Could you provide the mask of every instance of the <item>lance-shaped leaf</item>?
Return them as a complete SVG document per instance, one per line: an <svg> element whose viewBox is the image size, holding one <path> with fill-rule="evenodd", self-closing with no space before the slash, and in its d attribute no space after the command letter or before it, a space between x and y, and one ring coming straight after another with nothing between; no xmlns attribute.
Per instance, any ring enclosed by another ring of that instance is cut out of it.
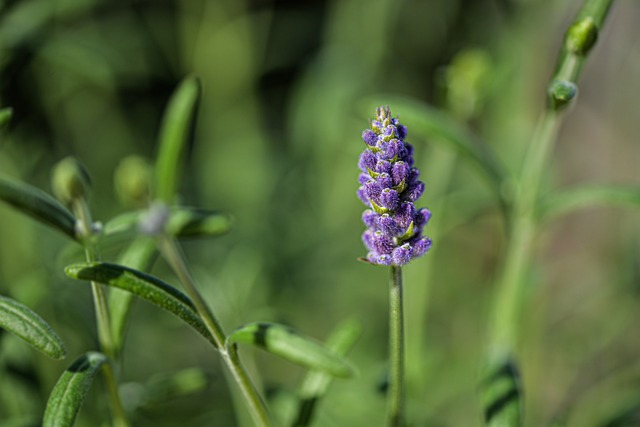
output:
<svg viewBox="0 0 640 427"><path fill-rule="evenodd" d="M230 231L233 223L232 217L226 213L215 210L178 206L169 208L169 216L166 226L166 232L170 235L177 238L208 237L213 237L224 234ZM110 236L122 234L134 234L137 230L139 222L143 218L147 211L138 211L125 213L114 218L106 223L104 230L106 236Z"/></svg>
<svg viewBox="0 0 640 427"><path fill-rule="evenodd" d="M301 427L311 425L314 412L319 400L326 394L332 379L326 372L314 369L308 372L304 379L300 388L300 400L297 417L292 424L293 427ZM361 332L361 327L360 323L353 320L348 320L339 325L326 341L326 347L332 352L344 358L356 341Z"/></svg>
<svg viewBox="0 0 640 427"><path fill-rule="evenodd" d="M0 199L22 212L31 216L39 221L60 231L72 238L76 239L75 225L76 223L75 217L63 206L52 197L41 190L30 185L0 178Z"/></svg>
<svg viewBox="0 0 640 427"><path fill-rule="evenodd" d="M63 342L47 323L37 314L32 310L24 305L10 298L0 295L0 328L6 329L22 339L36 349L48 356L54 359L63 359L66 355L66 349Z"/></svg>
<svg viewBox="0 0 640 427"><path fill-rule="evenodd" d="M353 370L343 358L335 354L310 338L303 336L283 325L259 322L245 325L237 329L227 337L226 345L229 346L236 343L248 343L300 365L332 374L337 377L348 377L353 374Z"/></svg>
<svg viewBox="0 0 640 427"><path fill-rule="evenodd" d="M543 220L548 220L573 211L579 209L592 206L605 206L623 205L640 207L640 187L628 185L586 185L571 189L565 190L552 195L543 201L540 214Z"/></svg>
<svg viewBox="0 0 640 427"><path fill-rule="evenodd" d="M96 262L70 265L65 268L65 273L71 278L88 281L93 281L128 291L175 315L190 325L204 337L215 346L215 342L208 331L191 300L179 290L157 278L134 269L115 264Z"/></svg>
<svg viewBox="0 0 640 427"><path fill-rule="evenodd" d="M76 359L70 367L62 374L51 393L45 411L43 422L43 427L69 427L73 425L76 417L88 393L94 378L102 365L109 360L103 354L95 352L89 352Z"/></svg>
<svg viewBox="0 0 640 427"><path fill-rule="evenodd" d="M511 426L516 427L521 426L523 421L522 412L522 396L520 375L516 365L512 360L507 360L500 363L495 364L493 368L488 370L489 374L485 379L481 385L481 389L484 411L485 425L488 427L500 427Z"/></svg>
<svg viewBox="0 0 640 427"><path fill-rule="evenodd" d="M170 215L166 229L167 233L178 238L199 237L211 237L221 235L230 231L233 222L231 216L219 211L195 208L175 207L170 210Z"/></svg>
<svg viewBox="0 0 640 427"><path fill-rule="evenodd" d="M167 204L172 204L175 195L181 160L181 155L190 132L194 126L197 107L201 92L201 87L198 78L191 76L184 79L173 94L166 108L161 127L159 139L159 151L156 162L154 175L155 183L155 197Z"/></svg>

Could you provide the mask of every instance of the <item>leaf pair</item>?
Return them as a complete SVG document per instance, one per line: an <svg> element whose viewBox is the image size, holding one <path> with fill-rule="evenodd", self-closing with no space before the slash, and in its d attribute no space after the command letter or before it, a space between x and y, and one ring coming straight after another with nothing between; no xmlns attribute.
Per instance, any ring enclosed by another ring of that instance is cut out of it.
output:
<svg viewBox="0 0 640 427"><path fill-rule="evenodd" d="M98 282L130 292L175 315L190 325L216 348L215 342L198 313L192 301L181 291L153 276L120 265L105 263L85 263L68 266L65 270L66 274L75 279ZM300 365L325 372L338 377L349 377L352 373L352 369L343 359L309 338L303 336L284 326L266 323L252 323L237 329L227 339L226 345L230 346L239 343L249 343Z"/></svg>

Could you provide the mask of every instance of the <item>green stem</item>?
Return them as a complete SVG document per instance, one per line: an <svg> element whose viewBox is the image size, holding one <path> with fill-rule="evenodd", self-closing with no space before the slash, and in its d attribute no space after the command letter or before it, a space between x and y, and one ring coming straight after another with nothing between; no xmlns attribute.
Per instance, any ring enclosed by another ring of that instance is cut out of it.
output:
<svg viewBox="0 0 640 427"><path fill-rule="evenodd" d="M498 358L506 357L513 347L515 343L517 320L522 298L522 284L531 254L536 231L535 208L538 197L540 184L550 152L557 135L559 124L559 114L554 111L547 111L535 131L526 158L526 162L523 168L520 187L513 202L511 228L504 263L497 284L498 289L491 335L492 339L490 351Z"/></svg>
<svg viewBox="0 0 640 427"><path fill-rule="evenodd" d="M389 383L388 399L389 421L389 426L398 427L404 425L404 338L403 311L402 284L402 274L401 267L397 266L392 266L390 272L389 316L390 338L390 360Z"/></svg>
<svg viewBox="0 0 640 427"><path fill-rule="evenodd" d="M268 427L272 425L264 402L239 358L236 346L225 347L226 335L221 325L206 303L196 286L195 281L191 275L182 251L173 238L161 234L159 244L161 253L184 286L187 293L193 301L196 308L207 328L214 338L217 349L220 353L226 365L232 374L244 398L255 425L261 427Z"/></svg>
<svg viewBox="0 0 640 427"><path fill-rule="evenodd" d="M497 292L490 334L490 357L501 359L509 356L515 346L517 319L523 301L522 286L533 250L533 244L537 233L536 210L538 204L541 184L544 174L548 167L550 154L557 136L562 117L561 112L573 98L574 94L564 99L550 89L550 101L532 137L524 162L519 181L519 187L514 197L510 217L509 238L504 262L497 283ZM567 34L564 47L552 82L562 81L570 85L577 81L588 53L597 39L598 32L609 10L612 0L587 0Z"/></svg>
<svg viewBox="0 0 640 427"><path fill-rule="evenodd" d="M91 282L91 286L96 316L96 321L98 332L98 337L101 349L110 360L111 362L104 365L102 370L105 380L112 410L114 427L128 427L128 422L119 396L118 387L112 364L115 363L115 353L108 307L104 291L103 285L96 282ZM83 242L85 249L85 254L87 262L94 262L100 260L99 252L94 243L93 236L93 220L86 200L81 198L75 201L73 205L73 209L80 222L80 232L83 238Z"/></svg>

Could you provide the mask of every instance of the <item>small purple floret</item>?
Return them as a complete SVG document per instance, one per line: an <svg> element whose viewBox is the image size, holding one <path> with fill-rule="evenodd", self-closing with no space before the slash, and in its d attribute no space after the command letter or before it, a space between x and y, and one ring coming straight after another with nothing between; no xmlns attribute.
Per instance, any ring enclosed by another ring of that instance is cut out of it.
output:
<svg viewBox="0 0 640 427"><path fill-rule="evenodd" d="M364 131L362 137L367 147L361 156L358 165L362 172L358 179L360 186L357 192L359 197L368 208L362 215L362 219L367 228L361 238L368 251L367 260L373 264L401 266L416 258L425 254L432 246L431 239L422 234L432 214L427 208L416 209L414 203L424 193L425 185L419 179L419 171L414 167L413 146L405 141L407 130L396 118L392 118L388 107L381 107L376 110L376 117L371 122L371 128Z"/></svg>

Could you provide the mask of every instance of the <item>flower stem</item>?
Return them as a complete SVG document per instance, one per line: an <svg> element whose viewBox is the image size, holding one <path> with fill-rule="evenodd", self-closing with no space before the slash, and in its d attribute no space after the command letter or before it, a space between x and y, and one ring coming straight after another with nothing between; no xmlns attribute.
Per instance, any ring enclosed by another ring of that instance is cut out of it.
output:
<svg viewBox="0 0 640 427"><path fill-rule="evenodd" d="M518 310L522 304L522 284L533 249L534 240L538 228L536 213L542 179L548 166L549 159L563 117L562 112L567 103L573 100L574 94L567 98L560 98L553 85L559 81L573 86L581 73L582 67L609 10L612 0L587 0L567 33L563 50L549 89L549 103L541 118L531 139L519 180L519 187L514 196L510 218L510 233L505 258L497 285L497 292L490 334L490 358L494 360L508 358L515 345Z"/></svg>
<svg viewBox="0 0 640 427"><path fill-rule="evenodd" d="M390 338L389 346L390 352L389 388L388 395L388 425L394 427L399 427L404 425L404 341L403 308L402 287L402 274L401 267L397 266L392 266L390 272L389 316Z"/></svg>
<svg viewBox="0 0 640 427"><path fill-rule="evenodd" d="M128 422L119 395L117 382L113 370L113 363L115 363L115 354L109 312L103 287L101 284L92 281L91 286L96 316L96 321L100 346L102 352L110 359L110 363L105 364L102 370L105 380L109 396L112 412L114 426L119 427L128 427ZM85 249L85 257L88 262L100 261L100 257L98 249L94 244L93 235L93 222L89 207L85 199L81 198L73 201L73 209L80 222L80 231Z"/></svg>
<svg viewBox="0 0 640 427"><path fill-rule="evenodd" d="M184 254L173 238L161 234L159 242L160 251L183 285L187 293L193 301L197 311L202 318L208 330L213 336L217 349L220 353L226 365L230 371L240 390L254 422L257 427L268 427L272 425L264 402L240 360L235 345L229 347L225 346L226 336L224 330L198 290L185 260Z"/></svg>

